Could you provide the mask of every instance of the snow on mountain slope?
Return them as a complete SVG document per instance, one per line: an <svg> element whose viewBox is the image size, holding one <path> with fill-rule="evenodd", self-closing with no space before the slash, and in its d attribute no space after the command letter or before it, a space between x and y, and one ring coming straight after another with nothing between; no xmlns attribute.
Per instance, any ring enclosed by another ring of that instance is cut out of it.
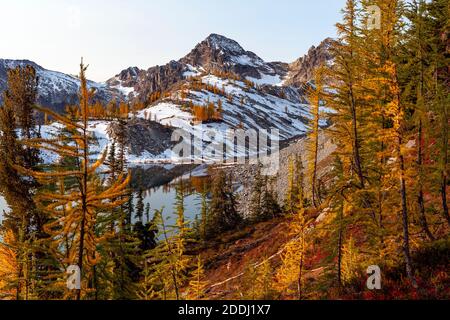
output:
<svg viewBox="0 0 450 320"><path fill-rule="evenodd" d="M138 125L144 128L154 126L154 122L174 129L181 129L186 133L194 136L194 148L198 153L211 143L222 143L229 150L234 150L234 138L232 142L227 136L228 130L241 129L252 129L256 131L267 130L271 139L284 140L304 134L307 130L307 123L310 118L308 105L301 102L300 97L295 96L296 92L287 93L285 98L270 94L257 86L252 87L242 81L225 78L212 74L206 74L197 77L208 88L219 88L215 92L204 89L192 89L191 83L187 80L167 97L140 111L136 115L130 114L129 130L135 130L137 125L131 123L141 121ZM163 129L157 129L153 131L136 132L127 145L126 156L131 166L146 163L180 163L187 160L175 153L170 142L170 134L164 136L167 148L157 150L145 140ZM114 138L112 126L113 122L103 121L90 121L89 130L96 139L97 143L92 146L93 159L97 157L112 144ZM213 103L217 108L220 100L222 105L222 120L202 123L196 121L189 106L193 105L205 105ZM58 124L41 126L42 137L49 138L58 134L61 128ZM42 156L47 164L58 160L57 155L45 151ZM244 146L237 146L236 152L239 157L245 157L246 151ZM205 162L217 160L212 156L202 153L202 158ZM274 136L272 129L279 129L279 136ZM132 148L137 144L142 148Z"/></svg>
<svg viewBox="0 0 450 320"><path fill-rule="evenodd" d="M137 67L129 67L103 83L88 82L90 87L95 87L97 91L96 99L106 103L113 98L120 100L124 99L133 100L138 99L142 102L148 102L151 94L172 91L173 87L190 77L213 72L226 72L235 74L260 86L282 88L288 88L287 91L297 90L301 92L303 84L311 80L314 69L320 64L328 61L332 58L329 51L332 40L328 38L317 47L312 47L308 54L290 64L282 62L266 62L253 52L247 51L237 42L224 36L216 34L212 34L199 43L185 56L177 61L171 61L165 65L152 67L147 70L142 70ZM2 92L6 89L7 69L18 66L31 65L36 68L40 81L38 102L57 111L63 111L66 105L77 103L78 97L79 81L76 77L59 72L48 70L29 60L10 60L0 59L0 103L2 98ZM280 96L277 91L272 89L271 95Z"/></svg>
<svg viewBox="0 0 450 320"><path fill-rule="evenodd" d="M78 78L74 76L55 71L47 70L34 62L27 60L20 60L0 59L0 101L1 103L3 90L6 90L7 78L7 70L19 66L23 67L29 65L34 67L39 78L38 87L38 102L42 105L49 107L57 111L62 111L66 104L72 104L78 102L78 94L80 86L80 82ZM101 101L106 102L115 97L119 99L123 98L122 93L113 88L109 88L105 83L99 83L88 80L88 87L97 89L95 98Z"/></svg>
<svg viewBox="0 0 450 320"><path fill-rule="evenodd" d="M254 53L243 49L239 43L233 40L218 34L212 34L195 46L191 52L177 61L172 61L163 66L156 66L145 70L141 70L135 67L129 68L122 71L114 77L108 80L106 83L112 87L116 86L125 93L131 93L130 98L137 98L144 102L152 93L168 91L174 85L190 76L193 76L214 71L231 72L260 85L281 85L288 71L288 64L279 62L270 63L266 62Z"/></svg>
<svg viewBox="0 0 450 320"><path fill-rule="evenodd" d="M280 75L276 74L277 75L260 74L261 77L258 79L259 78L247 77L246 79L251 81L260 86L265 85L279 86L283 86L284 82L284 81Z"/></svg>
<svg viewBox="0 0 450 320"><path fill-rule="evenodd" d="M195 136L201 142L194 147L198 149L211 142L210 131L224 132L230 129L279 130L281 141L302 135L307 131L307 124L310 118L308 107L304 92L314 70L318 65L330 59L328 52L330 40L326 40L317 48L312 48L306 56L291 64L280 62L266 62L254 53L243 49L238 42L217 34L211 34L184 57L177 61L172 61L163 66L156 66L144 71L134 66L126 69L104 83L89 82L89 86L97 89L97 99L106 102L114 97L141 101L147 103L155 101L153 93L157 93L157 101L138 113L136 118L142 121L131 125L131 130L135 132L133 140L128 147L127 156L132 163L153 162L176 162L176 157L169 147L167 127L179 128ZM31 61L23 60L0 60L0 92L6 88L6 70L17 65L34 65L40 78L39 103L59 111L63 110L65 105L74 103L78 100L79 81L76 77L45 69ZM196 122L193 115L193 106L206 106L213 103L217 110L220 101L222 111L221 120L209 121L203 124ZM91 122L91 130L99 139L98 153L112 143L111 122ZM159 144L146 136L164 136L164 144ZM48 130L50 134L59 128L45 127L41 130ZM206 86L197 87L192 85L194 81L199 81ZM53 160L52 156L48 154L48 161Z"/></svg>
<svg viewBox="0 0 450 320"><path fill-rule="evenodd" d="M193 90L187 81L178 91L173 92L170 96L139 112L136 117L148 120L155 121L163 125L181 129L185 132L195 137L194 148L199 151L204 145L212 142L225 144L227 148L233 148L234 142L226 139L226 130L243 129L252 129L256 131L267 130L272 139L277 139L281 141L305 134L307 130L307 124L310 118L309 108L307 104L301 103L299 99L290 100L266 93L257 87L250 87L244 82L209 74L201 76L201 82L216 88L220 88L219 92L213 92L205 90ZM213 103L217 109L220 100L222 107L222 120L204 123L196 122L190 107L194 105L207 105ZM245 156L246 150L238 147L237 154ZM279 137L270 135L273 129L279 130ZM321 125L327 125L322 120ZM213 135L218 132L223 134Z"/></svg>
<svg viewBox="0 0 450 320"><path fill-rule="evenodd" d="M136 114L130 114L131 122L140 121L139 125L143 127L150 127L157 123L167 128L180 129L194 137L194 150L200 154L204 162L218 160L204 153L205 147L212 143L220 143L230 150L234 150L234 139L230 140L227 136L228 132L238 129L252 129L256 131L267 130L269 135L273 139L282 141L305 134L307 130L307 124L311 117L308 105L301 100L296 91L286 93L284 98L269 93L257 86L252 87L242 81L225 78L212 74L206 74L197 77L205 87L193 89L188 79L167 97L140 111ZM164 136L166 148L157 149L151 146L147 139L154 135L155 131L148 130L134 135L127 145L126 156L131 166L146 163L180 163L192 158L181 157L175 153L173 147L170 143L170 134ZM114 139L112 132L112 122L104 121L90 121L89 130L98 142L92 146L93 158L98 157L103 151L111 145ZM222 106L222 119L203 123L196 121L191 109L192 105L201 106L213 104L218 108L219 100ZM44 137L50 137L58 133L61 128L57 125L42 126L41 131ZM57 156L50 153L42 153L46 163L57 161ZM237 146L236 152L239 157L245 157L247 151L245 146ZM273 129L279 130L279 136L273 136ZM131 131L135 124L129 124ZM139 145L139 148L133 148L132 145ZM321 126L327 125L323 120ZM161 132L160 128L155 132Z"/></svg>
<svg viewBox="0 0 450 320"><path fill-rule="evenodd" d="M106 148L110 146L113 141L108 132L109 122L103 121L91 121L89 124L89 131L95 139L95 143L90 146L91 159L96 159L103 153ZM64 127L60 124L55 122L49 125L42 125L40 128L40 134L43 139L53 139L57 137L61 134L61 131ZM41 157L45 164L57 163L60 159L59 155L53 152L45 150L41 150Z"/></svg>
<svg viewBox="0 0 450 320"><path fill-rule="evenodd" d="M125 154L129 166L133 166L146 163L167 163L180 161L170 149L170 135L167 133L162 135L163 143L158 142L156 148L154 143L148 142L152 131L150 130L142 135L133 133L142 123L138 124L134 121L130 120L127 129L131 133L125 148ZM115 140L114 129L115 122L111 121L90 121L88 125L88 131L92 138L92 144L90 144L90 160L94 161L101 157L105 151L109 150ZM39 130L43 139L52 139L56 138L61 134L63 127L61 124L55 122L48 125L42 125ZM45 164L57 163L60 159L59 155L53 152L46 150L41 150L40 155ZM140 144L138 149L143 151L138 152L134 151L136 144ZM167 145L161 149L161 145ZM115 152L119 152L118 147ZM161 132L161 129L156 130Z"/></svg>
<svg viewBox="0 0 450 320"><path fill-rule="evenodd" d="M306 81L302 83L298 78L305 79L322 60L313 58L315 51L311 50L308 56L291 65L283 62L266 62L254 53L246 50L236 41L217 34L212 34L196 45L190 53L177 61L172 61L163 66L156 66L146 70L141 70L135 67L127 69L106 82L111 86L116 86L131 98L146 102L155 100L148 99L155 93L164 93L165 97L137 114L139 118L152 120L169 127L180 128L207 143L209 137L202 132L210 130L223 130L240 128L247 129L262 130L279 129L281 141L305 134L309 116L308 107L304 92ZM205 124L196 124L193 114L193 105L204 106L213 103L218 109L219 100L223 109L222 120ZM220 89L213 91L191 87L192 78ZM308 62L307 72L301 69L303 60ZM325 51L328 46L320 45L321 50ZM249 87L248 80L254 84Z"/></svg>
<svg viewBox="0 0 450 320"><path fill-rule="evenodd" d="M247 89L243 82L220 78L213 75L202 76L202 82L221 88L234 98L232 102L220 94L204 90L198 91L190 90L188 95L183 100L181 91L176 91L168 98L139 112L138 116L177 128L181 128L190 131L194 124L194 119L192 113L183 109L183 105L189 102L199 105L215 104L216 109L220 99L223 110L223 121L215 123L209 123L208 126L215 128L236 128L241 125L248 129L253 129L257 130L275 128L279 129L283 140L304 133L306 129L305 122L308 116L307 105L299 104L271 95L260 92L255 89Z"/></svg>

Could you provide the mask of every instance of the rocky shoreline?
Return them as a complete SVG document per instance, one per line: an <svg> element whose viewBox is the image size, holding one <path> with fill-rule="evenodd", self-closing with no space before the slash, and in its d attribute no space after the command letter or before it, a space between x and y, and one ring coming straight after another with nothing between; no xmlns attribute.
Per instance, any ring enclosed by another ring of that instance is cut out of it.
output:
<svg viewBox="0 0 450 320"><path fill-rule="evenodd" d="M276 175L271 177L271 187L275 192L280 205L284 202L287 189L288 181L289 159L293 156L297 155L301 156L303 163L303 167L307 168L308 163L306 153L308 142L305 136L292 140L281 148L279 162L279 169ZM238 165L234 166L225 167L226 171L231 174L235 183L240 186L238 194L238 201L239 205L238 210L244 217L250 217L250 204L257 166L255 165ZM319 136L319 177L324 175L330 170L330 155L336 150L336 146L322 130ZM305 185L305 190L308 191L307 185Z"/></svg>

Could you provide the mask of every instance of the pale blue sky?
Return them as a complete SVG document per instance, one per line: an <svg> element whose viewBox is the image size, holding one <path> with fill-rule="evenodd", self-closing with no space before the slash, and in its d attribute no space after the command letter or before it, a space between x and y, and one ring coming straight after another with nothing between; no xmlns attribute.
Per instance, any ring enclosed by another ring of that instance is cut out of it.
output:
<svg viewBox="0 0 450 320"><path fill-rule="evenodd" d="M0 28L2 36L0 40L0 58L29 59L49 69L70 73L77 73L80 57L84 56L89 65L88 77L93 80L104 81L129 66L137 66L145 69L157 64L162 65L171 60L177 60L186 54L199 42L212 33L218 33L236 40L246 49L254 52L267 61L279 61L291 62L305 53L311 45L316 45L327 36L335 36L334 24L340 19L340 9L344 6L345 0L150 0L131 0L127 1L111 0L38 0L0 0Z"/></svg>

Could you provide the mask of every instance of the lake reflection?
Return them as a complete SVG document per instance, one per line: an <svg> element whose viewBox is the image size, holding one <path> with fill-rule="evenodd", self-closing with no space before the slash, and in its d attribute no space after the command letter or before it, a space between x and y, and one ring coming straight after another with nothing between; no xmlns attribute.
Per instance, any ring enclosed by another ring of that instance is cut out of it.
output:
<svg viewBox="0 0 450 320"><path fill-rule="evenodd" d="M185 216L187 220L194 220L196 215L200 215L201 199L200 191L203 185L207 184L206 167L186 166L162 165L149 165L151 166L136 167L131 169L132 177L130 188L134 191L133 196L133 202L136 207L138 191L143 189L144 201L145 204L150 203L150 219L152 219L155 210L160 210L164 208L163 216L168 219L168 223L175 222L175 212L174 207L176 195L176 185L182 181L185 198L184 202L185 206ZM2 219L3 210L7 210L7 205L0 195L0 222ZM145 223L146 218L145 215L143 218Z"/></svg>
<svg viewBox="0 0 450 320"><path fill-rule="evenodd" d="M171 223L175 221L176 185L182 185L184 195L185 215L186 219L193 221L196 216L200 214L201 204L201 189L208 184L208 178L206 172L206 167L188 166L172 166L174 165L158 166L153 165L151 166L137 167L132 169L132 178L131 187L133 191L133 202L136 208L137 199L139 190L143 191L145 205L150 204L150 219L152 219L155 210L159 210L163 209L163 216ZM146 222L146 216L143 221Z"/></svg>
<svg viewBox="0 0 450 320"><path fill-rule="evenodd" d="M174 223L176 218L175 214L176 188L176 184L180 181L178 180L175 182L170 183L167 185L159 186L143 192L145 205L150 204L150 219L152 219L155 210L159 210L163 209L163 216L168 223L169 224ZM195 216L200 214L201 204L201 194L194 189L187 190L187 188L184 188L185 199L184 197L185 215L186 219L191 221L195 220ZM137 202L138 192L134 192L133 197L135 208ZM190 181L187 179L183 179L183 185L189 185ZM144 217L144 222L146 222L146 217Z"/></svg>

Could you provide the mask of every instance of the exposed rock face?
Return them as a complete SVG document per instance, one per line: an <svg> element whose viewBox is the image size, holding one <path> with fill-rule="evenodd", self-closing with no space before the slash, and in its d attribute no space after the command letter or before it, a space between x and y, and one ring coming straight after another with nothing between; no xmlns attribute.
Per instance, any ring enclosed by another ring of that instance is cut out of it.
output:
<svg viewBox="0 0 450 320"><path fill-rule="evenodd" d="M250 77L257 79L261 79L261 74L276 75L276 71L272 65L265 62L253 52L244 50L237 42L220 35L212 34L209 37L200 43L186 56L180 60L181 63L188 64L195 67L199 66L208 71L216 70L223 71L231 71L245 78Z"/></svg>
<svg viewBox="0 0 450 320"><path fill-rule="evenodd" d="M290 64L282 62L266 62L252 52L244 50L239 43L233 40L217 34L212 34L197 45L189 54L177 61L172 61L163 66L156 66L143 71L135 67L124 70L113 78L107 81L107 85L126 87L128 91L134 91L130 98L137 98L145 102L149 95L158 91L167 91L174 85L185 79L189 76L216 71L232 72L256 82L262 87L276 85L284 88L293 87L300 90L305 83L312 79L314 70L319 65L332 59L329 48L333 40L329 38L325 40L317 47L312 47L305 56ZM281 80L285 81L281 86ZM273 92L274 88L269 89Z"/></svg>
<svg viewBox="0 0 450 320"><path fill-rule="evenodd" d="M284 77L287 76L287 75L289 71L289 64L284 62L276 61L277 62L273 62L267 63L275 70L276 74L283 75Z"/></svg>
<svg viewBox="0 0 450 320"><path fill-rule="evenodd" d="M134 86L135 82L136 82L139 75L142 70L137 67L130 67L120 72L116 77L112 78L107 81L107 84L111 86L117 86L121 84L122 84L127 87L128 86Z"/></svg>
<svg viewBox="0 0 450 320"><path fill-rule="evenodd" d="M188 54L178 61L172 61L166 65L153 67L145 71L134 68L126 69L108 82L111 85L119 85L122 91L125 85L132 85L132 95L142 101L147 102L150 95L155 92L166 91L163 97L140 111L138 117L153 120L165 125L189 131L194 129L197 116L193 106L211 106L218 109L221 105L220 118L203 119L208 128L220 131L237 128L259 130L267 130L278 129L282 141L304 134L310 115L305 90L309 86L301 80L308 79L314 69L321 61L327 61L328 56L321 52L326 50L328 40L321 44L318 49L312 48L307 56L290 65L282 62L266 63L254 53L245 50L235 41L213 33L198 45ZM229 77L223 72L232 72L255 83L255 85ZM188 78L193 75L198 76L196 80L206 86L194 86L188 83Z"/></svg>
<svg viewBox="0 0 450 320"><path fill-rule="evenodd" d="M173 129L165 127L158 123L141 119L134 119L129 121L126 128L127 145L127 149L130 154L138 156L142 155L144 152L151 155L157 155L174 146L175 142L171 142L171 140ZM109 135L114 139L116 139L116 133L118 129L118 123L112 123L109 127Z"/></svg>
<svg viewBox="0 0 450 320"><path fill-rule="evenodd" d="M307 54L290 64L289 69L288 79L285 81L285 85L290 85L294 86L298 88L302 87L305 83L313 79L314 75L314 70L322 64L332 61L333 57L330 51L330 47L334 40L327 38L317 47L314 46L310 48Z"/></svg>
<svg viewBox="0 0 450 320"><path fill-rule="evenodd" d="M189 54L177 61L172 61L165 65L152 67L145 71L137 68L129 68L124 70L113 78L108 80L107 84L114 86L118 85L132 89L134 93L133 97L139 97L139 100L144 101L151 94L158 91L165 91L175 84L185 79L191 75L195 75L205 72L219 71L232 72L239 75L244 78L250 78L259 80L265 77L277 77L281 80L287 73L289 69L288 63L277 62L267 63L254 53L243 49L236 41L217 34L212 34L196 46Z"/></svg>
<svg viewBox="0 0 450 320"><path fill-rule="evenodd" d="M138 81L134 89L139 93L140 97L146 97L150 94L154 92L160 91L164 91L168 90L171 86L183 79L183 72L186 71L186 66L176 61L172 61L164 66L159 66L153 67L144 72L141 73Z"/></svg>
<svg viewBox="0 0 450 320"><path fill-rule="evenodd" d="M34 62L27 60L10 60L0 59L0 103L2 102L4 89L6 91L7 81L7 70L20 66L25 66L29 65L35 68L39 80L38 85L38 103L59 112L64 110L66 104L73 104L78 102L78 94L80 86L80 80L73 76L58 72L45 69ZM88 87L97 89L95 98L103 102L107 102L114 97L120 98L120 93L104 85L92 81L88 81Z"/></svg>
<svg viewBox="0 0 450 320"><path fill-rule="evenodd" d="M275 190L278 202L280 205L284 203L288 188L289 164L291 157L296 156L301 156L303 162L303 166L306 168L308 164L305 152L308 142L307 138L303 137L289 143L288 145L283 147L279 154L279 170L275 176L271 177L273 179L271 183L272 190ZM243 165L225 168L231 173L235 182L242 186L241 190L238 195L239 211L244 217L250 217L251 207L251 202L257 167L256 165ZM328 182L327 175L330 171L333 163L331 156L337 147L331 139L325 135L324 131L320 131L319 136L318 169L318 177L324 183ZM308 182L304 181L305 192L309 192L310 188Z"/></svg>

